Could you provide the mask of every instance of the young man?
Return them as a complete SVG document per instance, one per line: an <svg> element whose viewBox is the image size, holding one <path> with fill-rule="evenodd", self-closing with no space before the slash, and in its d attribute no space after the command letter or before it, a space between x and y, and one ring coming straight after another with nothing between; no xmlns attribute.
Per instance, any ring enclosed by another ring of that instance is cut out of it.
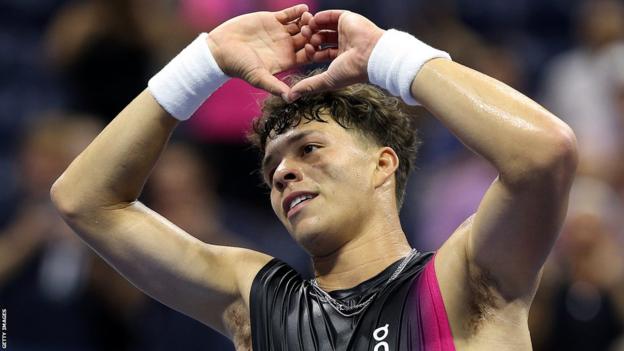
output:
<svg viewBox="0 0 624 351"><path fill-rule="evenodd" d="M156 299L230 336L240 350L310 350L526 350L531 348L526 318L539 279L541 267L551 248L565 214L568 193L576 165L575 136L567 126L536 103L499 82L449 60L447 54L432 48L403 32L381 30L366 18L347 11L327 11L310 15L305 4L274 13L262 12L236 17L199 38L150 81L149 88L128 105L59 178L51 190L55 204L81 237L129 280ZM271 191L271 203L277 216L312 258L317 279L305 282L287 265L262 253L236 248L215 246L198 241L136 200L150 171L179 121L185 119L227 77L240 77L290 102L269 102L255 130L264 155L263 172ZM471 149L488 160L500 171L476 213L455 231L435 255L419 253L409 247L397 215L416 142L394 101L371 86L353 84L371 81L411 104L421 103ZM303 63L332 60L328 70L298 82L291 88L271 75Z"/></svg>

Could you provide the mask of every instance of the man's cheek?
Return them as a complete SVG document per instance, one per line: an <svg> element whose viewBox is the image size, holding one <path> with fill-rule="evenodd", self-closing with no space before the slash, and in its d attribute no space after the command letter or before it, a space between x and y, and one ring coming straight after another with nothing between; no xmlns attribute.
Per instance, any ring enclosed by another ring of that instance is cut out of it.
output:
<svg viewBox="0 0 624 351"><path fill-rule="evenodd" d="M279 217L281 217L281 212L280 207L277 200L272 197L271 198L271 206L275 214Z"/></svg>

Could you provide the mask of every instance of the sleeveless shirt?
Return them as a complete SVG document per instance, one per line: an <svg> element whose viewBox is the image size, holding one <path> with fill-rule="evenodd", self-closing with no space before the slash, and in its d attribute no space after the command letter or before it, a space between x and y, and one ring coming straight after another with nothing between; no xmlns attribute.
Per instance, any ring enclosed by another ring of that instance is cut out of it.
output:
<svg viewBox="0 0 624 351"><path fill-rule="evenodd" d="M366 351L454 351L455 349L447 316L435 273L433 253L417 253L395 280L386 284L402 260L396 262L374 277L352 288L329 292L330 296L346 304L359 304L376 293L373 302L362 312L348 318L337 312L326 300L316 292L310 281L304 279L292 268L278 259L273 259L258 272L252 284L250 306L253 351Z"/></svg>

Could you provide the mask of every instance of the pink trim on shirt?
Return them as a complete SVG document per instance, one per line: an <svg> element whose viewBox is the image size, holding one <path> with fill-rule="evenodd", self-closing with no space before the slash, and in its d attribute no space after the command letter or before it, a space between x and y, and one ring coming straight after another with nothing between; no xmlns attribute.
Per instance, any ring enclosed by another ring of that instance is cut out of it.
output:
<svg viewBox="0 0 624 351"><path fill-rule="evenodd" d="M454 343L452 333L435 271L435 255L426 265L420 277L417 287L417 294L419 302L423 349L429 351L455 351Z"/></svg>

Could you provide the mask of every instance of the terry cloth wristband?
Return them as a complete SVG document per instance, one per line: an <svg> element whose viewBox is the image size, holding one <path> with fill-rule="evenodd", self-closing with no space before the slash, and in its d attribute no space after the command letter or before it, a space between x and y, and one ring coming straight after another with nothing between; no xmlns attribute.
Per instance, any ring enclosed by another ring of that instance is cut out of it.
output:
<svg viewBox="0 0 624 351"><path fill-rule="evenodd" d="M442 58L451 59L450 55L446 52L433 48L407 33L391 29L385 32L374 47L368 62L367 70L369 79L371 83L387 90L394 96L400 96L404 102L410 105L421 105L411 96L411 86L412 82L423 65L428 61L435 58Z"/></svg>
<svg viewBox="0 0 624 351"><path fill-rule="evenodd" d="M220 68L212 55L206 41L207 33L202 33L175 57L159 72L149 80L148 85L149 91L160 105L175 118L181 121L187 120L213 92L229 79Z"/></svg>

